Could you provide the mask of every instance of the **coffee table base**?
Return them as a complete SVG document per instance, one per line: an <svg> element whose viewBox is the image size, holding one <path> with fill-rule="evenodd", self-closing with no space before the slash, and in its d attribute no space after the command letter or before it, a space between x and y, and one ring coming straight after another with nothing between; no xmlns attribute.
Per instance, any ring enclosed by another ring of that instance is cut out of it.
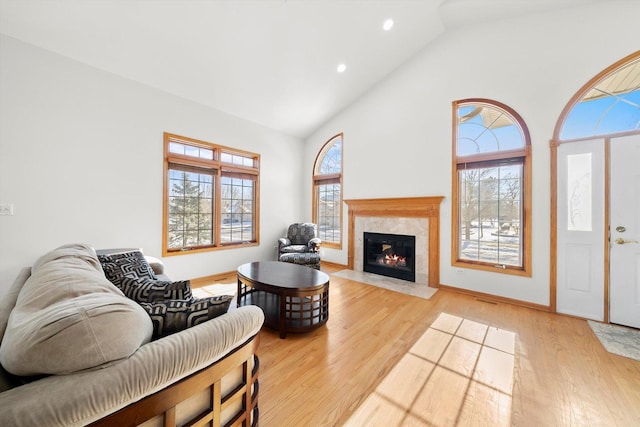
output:
<svg viewBox="0 0 640 427"><path fill-rule="evenodd" d="M280 338L286 338L287 332L306 332L314 329L327 322L329 315L329 291L328 284L321 289L309 291L281 292L282 295L254 289L248 284L238 279L238 305L256 305L262 308L265 314L265 325L280 332Z"/></svg>

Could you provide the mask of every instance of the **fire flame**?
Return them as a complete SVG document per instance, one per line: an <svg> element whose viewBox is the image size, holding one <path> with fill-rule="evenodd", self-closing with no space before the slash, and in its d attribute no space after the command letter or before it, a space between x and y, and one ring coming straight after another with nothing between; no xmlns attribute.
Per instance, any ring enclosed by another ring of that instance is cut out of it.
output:
<svg viewBox="0 0 640 427"><path fill-rule="evenodd" d="M379 260L381 264L387 265L395 267L406 267L406 257L403 257L396 254L388 255L388 254Z"/></svg>

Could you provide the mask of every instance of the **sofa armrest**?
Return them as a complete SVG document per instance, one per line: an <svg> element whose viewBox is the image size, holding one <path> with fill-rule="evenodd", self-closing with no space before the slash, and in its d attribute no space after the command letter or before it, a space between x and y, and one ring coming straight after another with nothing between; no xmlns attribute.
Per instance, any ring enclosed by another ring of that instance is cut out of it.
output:
<svg viewBox="0 0 640 427"><path fill-rule="evenodd" d="M313 238L308 242L308 246L312 251L317 252L322 241L320 238Z"/></svg>
<svg viewBox="0 0 640 427"><path fill-rule="evenodd" d="M10 314L15 306L18 296L23 286L31 274L31 267L24 267L21 271L9 289L0 299L0 337L3 337L5 332Z"/></svg>
<svg viewBox="0 0 640 427"><path fill-rule="evenodd" d="M279 238L278 241L280 246L287 246L291 245L291 241L287 238Z"/></svg>
<svg viewBox="0 0 640 427"><path fill-rule="evenodd" d="M255 306L245 306L191 328L144 345L128 358L111 364L100 369L78 372L70 375L50 376L10 390L0 394L0 425L26 426L39 424L47 419L47 425L58 426L86 425L160 390L201 369L219 360L259 332L264 320L264 315L261 309Z"/></svg>
<svg viewBox="0 0 640 427"><path fill-rule="evenodd" d="M144 257L156 275L164 275L165 267L164 268L164 263L159 259L155 257L145 255Z"/></svg>

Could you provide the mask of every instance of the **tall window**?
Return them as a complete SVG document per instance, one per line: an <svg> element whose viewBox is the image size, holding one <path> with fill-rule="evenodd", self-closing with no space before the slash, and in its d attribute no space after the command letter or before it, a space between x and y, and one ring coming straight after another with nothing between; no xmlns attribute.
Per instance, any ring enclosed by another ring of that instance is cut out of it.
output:
<svg viewBox="0 0 640 427"><path fill-rule="evenodd" d="M171 134L164 133L165 153L165 187L163 246L163 255L224 248L242 244L257 244L257 212L259 168L259 155Z"/></svg>
<svg viewBox="0 0 640 427"><path fill-rule="evenodd" d="M318 225L318 232L324 246L341 248L342 212L342 148L343 134L338 134L330 139L322 148L316 158L314 166L313 184L313 222Z"/></svg>
<svg viewBox="0 0 640 427"><path fill-rule="evenodd" d="M531 198L531 180L530 137L525 123L516 112L501 103L484 99L470 99L453 102L454 122L453 158L454 162L453 187L452 264L464 267L530 276L531 252L530 202Z"/></svg>

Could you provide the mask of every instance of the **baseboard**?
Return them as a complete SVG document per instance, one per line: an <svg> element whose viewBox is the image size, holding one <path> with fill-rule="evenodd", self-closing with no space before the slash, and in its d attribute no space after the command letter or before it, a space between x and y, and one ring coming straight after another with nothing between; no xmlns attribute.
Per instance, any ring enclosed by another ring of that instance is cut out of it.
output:
<svg viewBox="0 0 640 427"><path fill-rule="evenodd" d="M220 282L231 283L237 281L237 271L233 271L225 272L207 276L191 279L191 286L195 288L205 286L211 284L215 282Z"/></svg>
<svg viewBox="0 0 640 427"><path fill-rule="evenodd" d="M346 265L336 263L327 261L321 260L321 267L324 266L332 268L343 269L348 269L348 266Z"/></svg>
<svg viewBox="0 0 640 427"><path fill-rule="evenodd" d="M506 303L519 306L537 310L547 312L552 312L550 306L532 303L525 301L503 297L485 293L455 287L443 284L439 284L439 289L460 293L472 296L479 300L491 303Z"/></svg>

